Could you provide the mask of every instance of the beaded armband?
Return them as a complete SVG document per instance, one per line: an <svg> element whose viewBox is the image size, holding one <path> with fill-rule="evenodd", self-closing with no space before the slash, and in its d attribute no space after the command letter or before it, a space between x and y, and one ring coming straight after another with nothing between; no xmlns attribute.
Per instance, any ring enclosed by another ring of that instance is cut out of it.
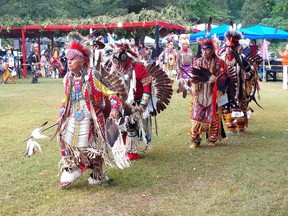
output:
<svg viewBox="0 0 288 216"><path fill-rule="evenodd" d="M62 117L65 112L66 109L64 105L61 107L59 114L59 117Z"/></svg>
<svg viewBox="0 0 288 216"><path fill-rule="evenodd" d="M113 95L109 97L111 106L111 109L120 109L121 107L121 103L119 99L116 95Z"/></svg>
<svg viewBox="0 0 288 216"><path fill-rule="evenodd" d="M140 103L141 105L146 107L148 105L150 98L150 94L144 92L141 99Z"/></svg>
<svg viewBox="0 0 288 216"><path fill-rule="evenodd" d="M144 86L145 86L151 83L153 79L151 76L149 76L141 80L141 82L143 85Z"/></svg>
<svg viewBox="0 0 288 216"><path fill-rule="evenodd" d="M66 148L65 150L61 150L61 154L63 158L66 158L70 156L68 151Z"/></svg>

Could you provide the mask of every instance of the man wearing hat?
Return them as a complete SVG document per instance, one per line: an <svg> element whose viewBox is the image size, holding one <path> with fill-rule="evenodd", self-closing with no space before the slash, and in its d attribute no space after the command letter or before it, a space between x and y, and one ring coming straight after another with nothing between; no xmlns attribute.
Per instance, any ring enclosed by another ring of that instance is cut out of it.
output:
<svg viewBox="0 0 288 216"><path fill-rule="evenodd" d="M16 69L17 64L16 63L16 59L13 53L12 52L12 47L9 45L5 48L6 52L6 53L4 57L4 61L6 68L3 74L2 78L2 82L3 84L7 84L9 78L11 77L13 85L14 84L16 84L16 78L17 74Z"/></svg>

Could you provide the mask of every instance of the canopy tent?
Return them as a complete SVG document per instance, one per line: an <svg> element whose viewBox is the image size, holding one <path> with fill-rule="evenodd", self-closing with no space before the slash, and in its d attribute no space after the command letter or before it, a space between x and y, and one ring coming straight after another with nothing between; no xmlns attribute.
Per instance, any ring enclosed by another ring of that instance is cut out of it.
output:
<svg viewBox="0 0 288 216"><path fill-rule="evenodd" d="M72 31L80 30L88 32L87 34L91 32L91 30L103 29L106 30L112 30L122 28L124 28L128 30L146 28L151 28L156 27L156 41L159 41L159 33L160 29L171 29L181 33L185 32L185 28L179 25L176 25L171 23L154 21L155 22L142 22L126 23L98 24L80 25L76 26L70 25L57 25L43 26L39 25L33 26L11 27L11 29L6 28L2 27L0 31L0 37L7 38L21 38L22 46L23 62L26 62L26 37L31 38L38 38L38 47L40 51L40 37L51 37L52 43L52 49L53 47L53 37L56 36L58 37L67 34ZM23 75L25 79L27 70L25 63L23 66ZM158 43L155 44L158 46Z"/></svg>
<svg viewBox="0 0 288 216"><path fill-rule="evenodd" d="M256 26L251 26L246 28L242 28L241 31L242 32L243 32L245 38L254 39L288 39L288 32L287 32L283 30L272 27L259 25L254 25Z"/></svg>
<svg viewBox="0 0 288 216"><path fill-rule="evenodd" d="M211 29L211 30L210 34L207 37L210 38L215 34L220 40L223 40L224 39L224 35L229 29L229 25L223 25L216 27ZM196 41L198 37L199 38L201 37L206 38L206 31L205 30L194 34L190 34L190 41Z"/></svg>
<svg viewBox="0 0 288 216"><path fill-rule="evenodd" d="M259 25L254 25L256 26L252 26L245 28L241 28L239 31L243 33L244 38L251 39L288 39L288 32L287 32L283 30L272 27ZM227 32L228 31L230 26L228 25L222 25L215 28L212 28L210 34L206 37L210 38L215 34L220 40L222 40L226 37L224 37L226 31ZM190 35L190 39L191 41L195 41L200 37L204 37L205 39L206 35L206 31L203 31Z"/></svg>

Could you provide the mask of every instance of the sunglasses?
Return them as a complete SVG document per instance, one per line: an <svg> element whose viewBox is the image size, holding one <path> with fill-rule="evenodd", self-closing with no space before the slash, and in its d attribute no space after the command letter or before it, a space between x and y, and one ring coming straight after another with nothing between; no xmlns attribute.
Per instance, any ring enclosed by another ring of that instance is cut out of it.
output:
<svg viewBox="0 0 288 216"><path fill-rule="evenodd" d="M213 49L213 46L209 45L204 45L204 47L203 45L201 49L203 50L212 49Z"/></svg>

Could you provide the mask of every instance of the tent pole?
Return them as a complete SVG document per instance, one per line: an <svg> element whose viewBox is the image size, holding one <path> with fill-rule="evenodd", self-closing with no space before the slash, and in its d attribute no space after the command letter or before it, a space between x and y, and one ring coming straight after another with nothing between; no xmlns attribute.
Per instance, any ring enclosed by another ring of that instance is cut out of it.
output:
<svg viewBox="0 0 288 216"><path fill-rule="evenodd" d="M51 50L50 51L53 56L54 44L54 37L52 35L51 40Z"/></svg>
<svg viewBox="0 0 288 216"><path fill-rule="evenodd" d="M22 49L23 65L23 76L26 80L27 76L27 72L26 59L26 44L25 33L24 28L21 29L22 39Z"/></svg>
<svg viewBox="0 0 288 216"><path fill-rule="evenodd" d="M265 60L265 58L266 58L268 54L265 53L267 53L267 49L265 50L264 51L265 47L265 44L266 42L264 38L262 42L263 43L262 46L263 50L262 48L262 53L263 67L263 81L266 82L267 82L266 75L267 77L266 73ZM266 56L263 55L265 54Z"/></svg>
<svg viewBox="0 0 288 216"><path fill-rule="evenodd" d="M90 68L93 68L93 64L94 66L93 61L95 54L94 49L92 49L92 55L90 57ZM93 29L91 27L89 30L90 35L91 34L93 33ZM90 44L92 46L93 46L93 42L91 39Z"/></svg>
<svg viewBox="0 0 288 216"><path fill-rule="evenodd" d="M160 31L159 30L159 26L157 23L155 31L155 40L157 53L157 57L158 57L160 53L158 52L160 52L159 43L159 37Z"/></svg>

